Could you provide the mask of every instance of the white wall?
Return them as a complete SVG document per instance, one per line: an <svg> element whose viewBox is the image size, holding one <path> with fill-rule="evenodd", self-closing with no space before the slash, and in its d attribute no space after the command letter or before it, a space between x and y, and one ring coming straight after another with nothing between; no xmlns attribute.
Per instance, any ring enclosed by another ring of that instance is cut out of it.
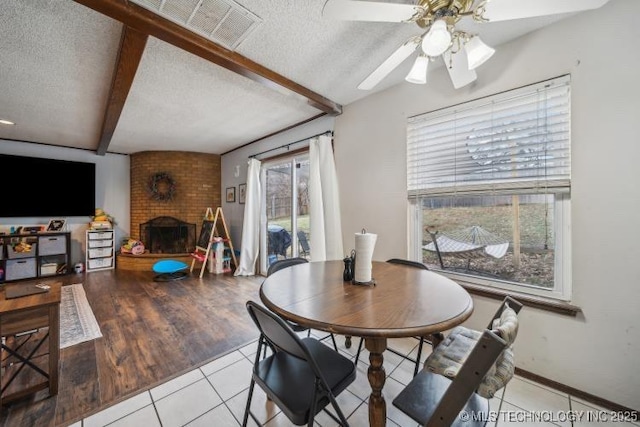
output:
<svg viewBox="0 0 640 427"><path fill-rule="evenodd" d="M17 155L94 163L96 164L96 207L100 207L115 218L117 222L116 233L116 247L119 247L121 240L130 234L130 165L129 156L125 155L111 154L100 156L91 151L12 141L0 140L0 153L4 154ZM88 227L91 217L68 217L67 222L67 230L71 232L71 264L85 261L85 231ZM50 218L0 218L0 225L17 225L26 224L30 225L47 224ZM34 196L43 188L46 177L35 174L31 178L35 181ZM74 198L74 188L61 189L60 203L64 203L64 197ZM6 185L10 185L10 181L6 181ZM40 189L38 183L43 183Z"/></svg>
<svg viewBox="0 0 640 427"><path fill-rule="evenodd" d="M427 86L402 84L347 106L335 122L336 160L341 188L342 219L345 250L354 246L353 233L365 227L379 236L374 258L380 260L407 254L405 131L407 117L569 73L572 79L572 199L573 303L583 308L583 314L573 318L526 307L521 314L521 329L516 345L517 366L526 370L628 407L640 409L640 376L637 372L640 349L640 270L635 263L640 259L640 230L637 219L640 208L640 140L640 86L637 79L640 74L640 27L636 21L640 13L640 2L636 0L613 0L603 8L572 17L498 48L494 57L478 69L478 81L470 87L454 91L444 68L431 70ZM476 309L468 324L481 329L496 309L497 301L474 297Z"/></svg>
<svg viewBox="0 0 640 427"><path fill-rule="evenodd" d="M250 156L325 132L333 130L335 117L323 116L306 124L238 149L222 156L221 160L222 178L222 207L229 226L235 249L240 249L245 204L238 204L238 185L247 182L248 161ZM236 203L229 203L225 201L226 188L236 186ZM286 152L286 150L277 150L259 157L264 158ZM304 145L293 145L291 149L299 148ZM238 176L235 176L236 167L239 167Z"/></svg>

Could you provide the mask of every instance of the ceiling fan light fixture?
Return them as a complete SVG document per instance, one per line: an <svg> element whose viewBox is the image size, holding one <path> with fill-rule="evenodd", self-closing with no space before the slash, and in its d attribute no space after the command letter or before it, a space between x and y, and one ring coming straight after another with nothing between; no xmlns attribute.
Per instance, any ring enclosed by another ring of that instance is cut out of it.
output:
<svg viewBox="0 0 640 427"><path fill-rule="evenodd" d="M415 23L421 30L421 34L413 37L398 48L359 84L357 89L368 90L373 88L401 64L420 47L423 55L434 61L438 56L442 56L453 85L456 89L466 86L477 79L476 68L484 63L495 53L494 49L486 45L476 36L467 32L465 22L486 23L547 16L596 9L601 7L610 0L411 0L324 0L323 16L333 19L356 21L407 23ZM422 73L421 67L425 67L424 59L417 59L405 80L426 83L426 73ZM152 1L150 0L129 0L133 1ZM165 0L169 1L186 1L184 0Z"/></svg>
<svg viewBox="0 0 640 427"><path fill-rule="evenodd" d="M473 70L485 62L495 53L495 49L492 48L485 44L478 36L474 36L466 43L465 48L467 56L468 64L468 69Z"/></svg>
<svg viewBox="0 0 640 427"><path fill-rule="evenodd" d="M417 84L426 84L427 80L427 71L428 67L429 59L426 55L419 55L416 59L410 71L405 78L406 82Z"/></svg>
<svg viewBox="0 0 640 427"><path fill-rule="evenodd" d="M422 43L422 49L427 56L434 57L443 54L449 47L451 43L452 37L447 27L447 25L444 19L439 19L432 24L430 29L424 37Z"/></svg>
<svg viewBox="0 0 640 427"><path fill-rule="evenodd" d="M449 76L455 89L461 88L471 83L477 79L477 75L475 70L468 70L467 55L462 52L460 52L453 54L450 49L444 53L442 57L445 63L445 66L449 74Z"/></svg>

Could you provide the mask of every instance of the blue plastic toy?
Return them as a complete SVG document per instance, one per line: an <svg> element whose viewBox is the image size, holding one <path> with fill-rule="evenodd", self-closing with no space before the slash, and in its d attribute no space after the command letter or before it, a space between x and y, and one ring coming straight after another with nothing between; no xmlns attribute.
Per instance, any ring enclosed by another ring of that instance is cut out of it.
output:
<svg viewBox="0 0 640 427"><path fill-rule="evenodd" d="M154 277L154 281L168 281L179 280L185 278L188 274L186 270L189 266L185 263L180 261L174 260L162 260L155 263L152 268L157 275Z"/></svg>

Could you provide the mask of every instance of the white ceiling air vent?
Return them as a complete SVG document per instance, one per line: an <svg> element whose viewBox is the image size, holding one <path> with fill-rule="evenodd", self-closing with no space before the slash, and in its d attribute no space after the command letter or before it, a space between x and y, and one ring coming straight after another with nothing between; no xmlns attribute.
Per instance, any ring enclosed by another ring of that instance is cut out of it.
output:
<svg viewBox="0 0 640 427"><path fill-rule="evenodd" d="M131 0L131 1L164 17L208 39L233 51L262 21L260 18L240 5L231 0Z"/></svg>

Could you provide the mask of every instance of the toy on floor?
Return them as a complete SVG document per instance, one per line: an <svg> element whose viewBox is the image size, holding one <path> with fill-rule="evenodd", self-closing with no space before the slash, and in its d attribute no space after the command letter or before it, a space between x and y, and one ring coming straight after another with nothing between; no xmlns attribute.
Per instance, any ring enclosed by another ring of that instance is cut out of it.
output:
<svg viewBox="0 0 640 427"><path fill-rule="evenodd" d="M171 281L183 279L189 274L186 270L189 266L185 263L180 261L174 260L162 260L155 263L152 268L155 273L157 273L153 280L160 282Z"/></svg>

